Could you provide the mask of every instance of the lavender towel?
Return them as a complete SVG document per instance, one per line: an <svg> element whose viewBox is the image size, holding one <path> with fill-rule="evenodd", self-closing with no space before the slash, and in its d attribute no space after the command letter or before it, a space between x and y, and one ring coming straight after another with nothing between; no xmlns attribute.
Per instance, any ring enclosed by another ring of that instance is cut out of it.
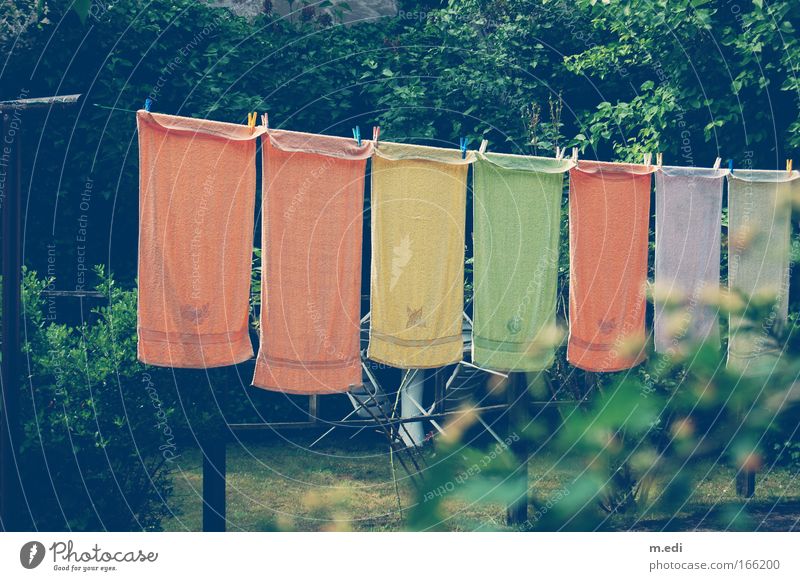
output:
<svg viewBox="0 0 800 581"><path fill-rule="evenodd" d="M719 346L718 308L706 305L706 299L709 294L718 292L720 275L720 239L722 196L724 180L727 170L663 166L656 174L656 225L654 311L654 339L656 352L668 354L688 345L706 342Z"/></svg>

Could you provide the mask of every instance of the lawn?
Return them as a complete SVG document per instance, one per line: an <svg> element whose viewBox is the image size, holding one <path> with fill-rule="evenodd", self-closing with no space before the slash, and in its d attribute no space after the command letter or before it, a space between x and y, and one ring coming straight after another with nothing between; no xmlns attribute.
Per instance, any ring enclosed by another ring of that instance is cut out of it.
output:
<svg viewBox="0 0 800 581"><path fill-rule="evenodd" d="M399 487L395 487L387 450L373 442L349 440L337 441L309 450L306 442L277 440L269 443L231 444L228 448L228 531L286 530L314 531L325 530L388 531L404 530L403 516L413 501L411 489L398 467ZM800 530L800 473L787 468L764 469L758 476L756 496L745 503L736 496L733 469L695 465L696 474L701 478L684 510L677 515L659 514L620 516L610 522L616 530L725 530L733 527L734 518L744 510L749 515L744 521L745 529L773 531ZM201 530L201 493L202 487L201 455L197 449L181 453L175 475L175 495L171 501L175 515L164 522L165 529L170 531ZM445 502L449 515L445 526L452 531L478 531L505 530L505 507L497 504L473 503L458 499L456 492ZM539 498L549 498L571 480L581 467L538 455L529 462L529 479ZM436 462L435 452L427 450L428 462ZM741 518L735 528L742 529Z"/></svg>

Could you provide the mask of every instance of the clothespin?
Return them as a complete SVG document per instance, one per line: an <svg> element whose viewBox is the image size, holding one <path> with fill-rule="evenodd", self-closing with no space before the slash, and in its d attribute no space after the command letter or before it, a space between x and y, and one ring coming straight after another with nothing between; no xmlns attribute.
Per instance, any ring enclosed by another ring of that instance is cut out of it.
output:
<svg viewBox="0 0 800 581"><path fill-rule="evenodd" d="M643 162L645 166L649 166L651 165L652 157L652 153L647 153L643 154Z"/></svg>
<svg viewBox="0 0 800 581"><path fill-rule="evenodd" d="M357 126L353 129L353 136L359 147L362 145L360 132L360 128L361 127Z"/></svg>
<svg viewBox="0 0 800 581"><path fill-rule="evenodd" d="M374 145L377 145L379 140L380 132L380 126L374 126L373 129L373 141Z"/></svg>
<svg viewBox="0 0 800 581"><path fill-rule="evenodd" d="M716 170L720 168L721 162L722 161L720 157L717 157L713 166L713 169Z"/></svg>
<svg viewBox="0 0 800 581"><path fill-rule="evenodd" d="M462 137L460 139L460 148L462 156L462 159L466 159L466 157L467 147L469 142L468 138Z"/></svg>
<svg viewBox="0 0 800 581"><path fill-rule="evenodd" d="M786 171L789 173L793 172L792 171L792 166L793 160L791 159L787 159L786 162Z"/></svg>
<svg viewBox="0 0 800 581"><path fill-rule="evenodd" d="M660 152L656 154L656 165L659 167L661 167L663 163L663 153L660 153Z"/></svg>
<svg viewBox="0 0 800 581"><path fill-rule="evenodd" d="M268 117L268 113L263 113L261 116L261 125L266 128L269 128Z"/></svg>
<svg viewBox="0 0 800 581"><path fill-rule="evenodd" d="M257 112L250 112L252 113L248 113L248 127L252 133L253 129L254 130L256 124L257 116Z"/></svg>
<svg viewBox="0 0 800 581"><path fill-rule="evenodd" d="M733 172L733 159L729 159L728 162L728 168L730 173L732 174Z"/></svg>
<svg viewBox="0 0 800 581"><path fill-rule="evenodd" d="M152 99L148 97L149 98L146 98L144 106L145 111L150 112L152 104Z"/></svg>
<svg viewBox="0 0 800 581"><path fill-rule="evenodd" d="M555 158L560 160L561 159L562 159L563 154L563 150L558 146L556 146L555 151Z"/></svg>
<svg viewBox="0 0 800 581"><path fill-rule="evenodd" d="M575 163L577 163L578 159L578 147L573 147L572 150L572 161Z"/></svg>
<svg viewBox="0 0 800 581"><path fill-rule="evenodd" d="M482 155L486 151L488 144L488 140L484 139L483 139L480 144L479 151Z"/></svg>

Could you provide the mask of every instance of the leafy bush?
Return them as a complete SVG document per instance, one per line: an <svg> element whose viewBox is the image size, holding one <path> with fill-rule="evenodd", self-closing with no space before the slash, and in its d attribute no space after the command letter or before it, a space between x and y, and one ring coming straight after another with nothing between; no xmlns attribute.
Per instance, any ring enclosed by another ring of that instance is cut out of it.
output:
<svg viewBox="0 0 800 581"><path fill-rule="evenodd" d="M120 289L100 268L97 273L101 281L97 288L109 303L93 310L92 320L73 326L53 322L54 302L42 292L55 281L42 279L30 270L23 276L27 340L26 349L30 370L22 401L24 438L21 452L24 488L36 529L52 530L158 530L162 518L170 513L169 501L172 490L170 471L174 459L180 455L175 428L176 418L173 396L166 392L170 384L164 370L147 369L136 361L136 291Z"/></svg>

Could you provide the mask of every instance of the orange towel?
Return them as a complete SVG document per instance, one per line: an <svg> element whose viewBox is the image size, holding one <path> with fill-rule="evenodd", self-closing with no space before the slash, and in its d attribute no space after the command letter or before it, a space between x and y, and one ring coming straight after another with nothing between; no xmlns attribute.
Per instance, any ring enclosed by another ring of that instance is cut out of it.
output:
<svg viewBox="0 0 800 581"><path fill-rule="evenodd" d="M260 131L240 125L162 115L139 111L137 115L140 152L140 201L138 323L138 357L143 363L172 367L203 368L236 364L251 357L253 353L248 333L248 318L255 193L255 139Z"/></svg>
<svg viewBox="0 0 800 581"><path fill-rule="evenodd" d="M363 141L360 148L353 139L271 130L263 148L263 201L261 343L252 385L277 391L302 394L321 394L347 391L352 386L361 384L361 364L359 351L362 231L362 218L366 159L372 155L372 142Z"/></svg>
<svg viewBox="0 0 800 581"><path fill-rule="evenodd" d="M650 166L581 161L570 172L570 199L569 220L570 242L570 335L568 347L568 361L577 367L590 371L615 371L630 368L644 360L646 292L651 173L655 169Z"/></svg>

